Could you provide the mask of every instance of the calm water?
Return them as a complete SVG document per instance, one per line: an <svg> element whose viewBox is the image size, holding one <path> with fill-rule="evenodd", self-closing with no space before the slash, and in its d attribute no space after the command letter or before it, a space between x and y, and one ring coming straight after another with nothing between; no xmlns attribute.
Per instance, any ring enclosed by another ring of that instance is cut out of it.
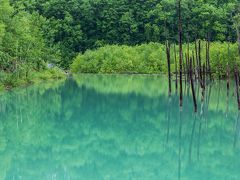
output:
<svg viewBox="0 0 240 180"><path fill-rule="evenodd" d="M179 101L175 91L169 99L167 79L159 76L129 76L123 75L119 76L101 75L80 75L76 78L63 81L56 81L14 90L15 91L0 94L0 179L28 180L47 179L67 180L74 179L92 180L105 179L121 179L125 180L132 179L152 180L157 179L217 179L236 180L240 178L240 126L233 84L228 98L225 82L216 82L207 87L205 101L201 104L200 97L201 91L197 86L199 110L197 114L194 113L190 89L186 86L184 90L184 106L181 112L178 108Z"/></svg>

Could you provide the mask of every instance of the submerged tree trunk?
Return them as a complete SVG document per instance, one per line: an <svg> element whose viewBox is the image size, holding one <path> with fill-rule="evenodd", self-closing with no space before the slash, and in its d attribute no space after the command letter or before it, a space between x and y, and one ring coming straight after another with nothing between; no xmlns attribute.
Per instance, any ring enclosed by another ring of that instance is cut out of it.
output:
<svg viewBox="0 0 240 180"><path fill-rule="evenodd" d="M176 50L176 46L174 43L174 52L175 66L175 76L176 82L175 80L176 93L178 89L178 76L177 63L177 57Z"/></svg>
<svg viewBox="0 0 240 180"><path fill-rule="evenodd" d="M181 10L181 0L178 0L178 23L179 39L179 63L180 79L180 104L181 108L183 104L183 95L182 88L183 90L182 83L182 25Z"/></svg>
<svg viewBox="0 0 240 180"><path fill-rule="evenodd" d="M201 57L201 40L199 40L198 43L198 57L199 65L199 69L200 83L202 88L203 88L203 84L202 79L203 81L202 76L202 72Z"/></svg>
<svg viewBox="0 0 240 180"><path fill-rule="evenodd" d="M187 50L187 65L188 69L187 67L188 73L187 71L188 75L188 82L190 82L190 74L189 70L190 66L190 46L189 41L188 39Z"/></svg>
<svg viewBox="0 0 240 180"><path fill-rule="evenodd" d="M206 69L207 69L205 64L203 64L203 88L205 92L206 88L206 82L207 74Z"/></svg>
<svg viewBox="0 0 240 180"><path fill-rule="evenodd" d="M235 66L235 70L234 74L235 76L236 90L237 100L238 104L238 108L240 111L240 106L239 91L239 82L238 69L236 65Z"/></svg>
<svg viewBox="0 0 240 180"><path fill-rule="evenodd" d="M212 79L211 69L210 58L210 42L209 38L207 38L206 47L206 68L207 72L205 72L209 74L210 82Z"/></svg>
<svg viewBox="0 0 240 180"><path fill-rule="evenodd" d="M195 60L194 51L192 51L192 62L193 68L192 66L193 70L193 74L196 81L197 80L197 76L196 65Z"/></svg>
<svg viewBox="0 0 240 180"><path fill-rule="evenodd" d="M186 82L184 83L189 82L189 69L188 60L188 56L186 52L185 57L185 80Z"/></svg>
<svg viewBox="0 0 240 180"><path fill-rule="evenodd" d="M226 72L227 76L227 93L229 93L230 85L230 71L229 64L230 52L229 41L228 44L228 55L227 68L227 74Z"/></svg>
<svg viewBox="0 0 240 180"><path fill-rule="evenodd" d="M195 49L196 63L196 69L197 79L200 80L200 74L199 71L200 73L199 68L199 63L198 50L197 40L195 40Z"/></svg>
<svg viewBox="0 0 240 180"><path fill-rule="evenodd" d="M193 77L192 62L192 58L190 58L190 63L189 72L191 87L193 100L194 104L194 109L196 113L197 111L197 105L195 92L194 85Z"/></svg>
<svg viewBox="0 0 240 180"><path fill-rule="evenodd" d="M169 88L169 95L171 95L171 68L170 57L171 59L170 54L170 46L167 40L166 43L166 50L167 58L168 70L168 74Z"/></svg>

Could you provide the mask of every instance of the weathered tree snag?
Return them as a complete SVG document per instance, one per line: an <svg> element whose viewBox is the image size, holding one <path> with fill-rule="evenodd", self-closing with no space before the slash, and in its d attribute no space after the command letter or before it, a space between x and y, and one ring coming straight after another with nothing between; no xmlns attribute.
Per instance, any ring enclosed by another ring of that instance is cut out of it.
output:
<svg viewBox="0 0 240 180"><path fill-rule="evenodd" d="M184 55L183 53L182 59L183 57L182 61L183 59L183 69L184 83L183 98L185 94L187 89L187 65L186 60Z"/></svg>
<svg viewBox="0 0 240 180"><path fill-rule="evenodd" d="M166 41L166 48L167 58L168 70L168 74L169 88L169 95L171 95L171 68L170 57L171 59L170 54L170 46L168 41Z"/></svg>
<svg viewBox="0 0 240 180"><path fill-rule="evenodd" d="M188 39L187 50L187 55L186 59L187 69L187 73L188 77L187 75L188 79L187 79L189 83L190 81L190 74L189 70L190 62L190 57L189 53L190 47L189 41Z"/></svg>
<svg viewBox="0 0 240 180"><path fill-rule="evenodd" d="M230 50L229 41L228 43L228 56L227 69L226 75L227 77L227 94L229 94L230 84L230 71L229 64Z"/></svg>
<svg viewBox="0 0 240 180"><path fill-rule="evenodd" d="M201 58L201 40L199 40L198 43L198 57L199 65L199 69L200 83L202 88L203 88L202 77L202 71Z"/></svg>
<svg viewBox="0 0 240 180"><path fill-rule="evenodd" d="M184 68L184 72L185 84L188 80L188 70L187 57L187 53L185 53L185 56L184 60L185 58Z"/></svg>
<svg viewBox="0 0 240 180"><path fill-rule="evenodd" d="M203 64L203 66L202 71L203 69L202 74L202 79L201 83L202 89L202 97L201 101L203 102L205 97L205 64Z"/></svg>
<svg viewBox="0 0 240 180"><path fill-rule="evenodd" d="M197 75L196 66L194 54L194 51L192 51L192 60L193 70L193 74L195 78L196 81L197 79Z"/></svg>
<svg viewBox="0 0 240 180"><path fill-rule="evenodd" d="M221 79L221 75L220 70L221 72L220 64L218 64L217 68L218 66L218 74L219 78L218 76L220 82ZM219 60L219 56L220 52L218 52L217 57L218 62Z"/></svg>
<svg viewBox="0 0 240 180"><path fill-rule="evenodd" d="M204 63L203 65L203 72L201 73L203 73L202 77L203 75L202 79L203 77L202 81L204 91L205 90L206 82L206 67Z"/></svg>
<svg viewBox="0 0 240 180"><path fill-rule="evenodd" d="M175 67L175 76L176 82L175 80L176 93L178 89L178 76L177 63L177 57L176 50L176 46L174 43L174 53Z"/></svg>
<svg viewBox="0 0 240 180"><path fill-rule="evenodd" d="M207 70L209 74L210 81L212 81L211 65L210 62L210 42L209 37L207 43L208 41L207 45L208 43L207 50Z"/></svg>
<svg viewBox="0 0 240 180"><path fill-rule="evenodd" d="M192 62L192 58L190 58L190 65L189 70L190 76L190 80L192 93L194 105L194 109L196 113L197 111L197 105L195 92L193 78Z"/></svg>
<svg viewBox="0 0 240 180"><path fill-rule="evenodd" d="M197 39L196 41L195 39L195 49L196 63L196 71L198 78L197 76L198 80L199 82L200 80L200 76L199 63L198 49Z"/></svg>
<svg viewBox="0 0 240 180"><path fill-rule="evenodd" d="M234 74L235 76L236 90L237 100L238 106L238 110L240 110L240 106L239 91L239 82L238 69L236 65L235 66Z"/></svg>
<svg viewBox="0 0 240 180"><path fill-rule="evenodd" d="M184 55L186 56L185 60L186 58L186 78L187 76L186 80L189 84L190 80L190 76L189 67L189 55L188 54Z"/></svg>
<svg viewBox="0 0 240 180"><path fill-rule="evenodd" d="M206 53L205 51L206 55L206 60L205 58L206 62L205 60L206 66L208 69L208 41L206 39ZM207 73L208 73L208 72L207 71Z"/></svg>
<svg viewBox="0 0 240 180"><path fill-rule="evenodd" d="M182 88L183 90L182 83L182 24L181 9L181 0L178 0L178 23L179 39L179 63L180 79L180 107L184 106L183 105L183 95Z"/></svg>

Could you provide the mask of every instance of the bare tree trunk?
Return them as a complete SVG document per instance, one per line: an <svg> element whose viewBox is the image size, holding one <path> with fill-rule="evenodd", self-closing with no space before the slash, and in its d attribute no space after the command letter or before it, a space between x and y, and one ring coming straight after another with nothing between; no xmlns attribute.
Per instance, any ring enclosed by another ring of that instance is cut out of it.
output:
<svg viewBox="0 0 240 180"><path fill-rule="evenodd" d="M176 91L177 93L178 87L178 76L177 63L177 57L176 50L176 46L174 43L174 51L175 65L175 70L176 82L175 80Z"/></svg>
<svg viewBox="0 0 240 180"><path fill-rule="evenodd" d="M198 43L198 53L199 67L200 83L202 88L203 88L202 77L202 71L201 58L201 40L199 40Z"/></svg>
<svg viewBox="0 0 240 180"><path fill-rule="evenodd" d="M197 76L196 65L195 60L194 51L192 51L192 60L193 70L193 74L195 78L195 80L197 80Z"/></svg>
<svg viewBox="0 0 240 180"><path fill-rule="evenodd" d="M240 110L240 105L239 92L239 80L238 73L238 69L235 64L235 73L234 71L235 76L236 90L237 99L238 105L238 110Z"/></svg>
<svg viewBox="0 0 240 180"><path fill-rule="evenodd" d="M185 57L185 68L186 66L185 70L186 68L185 73L185 77L186 75L185 81L188 82L189 82L189 69L188 60L188 56L186 52Z"/></svg>
<svg viewBox="0 0 240 180"><path fill-rule="evenodd" d="M181 9L181 0L178 0L178 23L179 39L179 63L180 79L180 104L181 108L183 104L183 95L182 88L183 90L182 83L182 24Z"/></svg>
<svg viewBox="0 0 240 180"><path fill-rule="evenodd" d="M196 68L197 74L198 78L197 76L198 80L200 79L199 66L198 53L198 49L197 40L195 40L195 49L196 63Z"/></svg>
<svg viewBox="0 0 240 180"><path fill-rule="evenodd" d="M240 31L238 25L236 28L237 35L238 47L238 51L240 57Z"/></svg>
<svg viewBox="0 0 240 180"><path fill-rule="evenodd" d="M166 43L166 50L167 58L168 70L168 74L169 88L169 95L171 95L171 68L170 57L171 59L170 54L170 46L167 40Z"/></svg>
<svg viewBox="0 0 240 180"><path fill-rule="evenodd" d="M196 113L197 111L197 105L195 92L193 78L192 62L192 58L190 58L190 63L189 72L190 76L189 74L190 78L191 86L193 99L194 105L194 109Z"/></svg>
<svg viewBox="0 0 240 180"><path fill-rule="evenodd" d="M210 80L211 82L212 80L212 74L211 70L210 57L210 41L208 38L208 51L207 49L208 57L208 69Z"/></svg>
<svg viewBox="0 0 240 180"><path fill-rule="evenodd" d="M228 56L227 69L227 92L229 95L230 83L230 73L229 62L230 54L230 50L229 41L228 44Z"/></svg>
<svg viewBox="0 0 240 180"><path fill-rule="evenodd" d="M205 91L206 81L206 67L204 62L203 66L202 79L203 88Z"/></svg>
<svg viewBox="0 0 240 180"><path fill-rule="evenodd" d="M187 67L188 73L188 82L190 82L190 74L189 70L190 64L190 46L189 41L188 39L187 50L187 65L188 69Z"/></svg>

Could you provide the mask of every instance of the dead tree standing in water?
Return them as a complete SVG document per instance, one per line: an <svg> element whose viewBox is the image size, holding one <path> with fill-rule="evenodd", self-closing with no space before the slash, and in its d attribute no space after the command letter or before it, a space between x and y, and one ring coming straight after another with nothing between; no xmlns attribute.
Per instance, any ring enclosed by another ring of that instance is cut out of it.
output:
<svg viewBox="0 0 240 180"><path fill-rule="evenodd" d="M192 62L193 68L192 66L193 70L193 74L195 78L196 81L197 79L197 73L195 60L194 53L194 51L192 51Z"/></svg>
<svg viewBox="0 0 240 180"><path fill-rule="evenodd" d="M240 7L239 5L238 13L235 18L235 25L234 23L236 30L237 34L238 50L238 58L240 58ZM239 91L239 73L236 61L235 63L235 68L234 72L235 76L236 89L237 99L238 104L238 108L240 111L240 106Z"/></svg>
<svg viewBox="0 0 240 180"><path fill-rule="evenodd" d="M208 36L206 43L206 73L210 74L209 75L209 78L211 82L212 80L211 68L210 59L210 41Z"/></svg>
<svg viewBox="0 0 240 180"><path fill-rule="evenodd" d="M189 73L191 86L193 99L194 105L194 109L196 113L197 111L197 105L195 92L193 78L192 62L192 58L190 58L190 62Z"/></svg>
<svg viewBox="0 0 240 180"><path fill-rule="evenodd" d="M166 41L166 50L167 58L168 70L168 74L169 88L169 95L171 95L171 66L170 57L171 59L170 54L170 46L168 41Z"/></svg>
<svg viewBox="0 0 240 180"><path fill-rule="evenodd" d="M239 91L239 82L238 69L236 65L235 66L234 74L235 76L236 90L237 100L238 104L238 108L240 111L240 106Z"/></svg>
<svg viewBox="0 0 240 180"><path fill-rule="evenodd" d="M179 63L180 79L180 107L182 107L183 103L183 94L182 89L183 91L182 82L182 24L181 9L181 0L178 0L178 25L179 41Z"/></svg>
<svg viewBox="0 0 240 180"><path fill-rule="evenodd" d="M177 63L177 57L176 50L176 46L174 43L174 53L175 67L175 76L176 82L175 80L176 93L178 89L178 76Z"/></svg>
<svg viewBox="0 0 240 180"><path fill-rule="evenodd" d="M200 80L200 83L202 88L203 88L203 84L202 79L203 81L202 77L202 73L201 58L201 40L199 40L198 43L198 54L199 68L199 74L200 78L199 76Z"/></svg>
<svg viewBox="0 0 240 180"><path fill-rule="evenodd" d="M211 69L210 56L210 41L208 38L208 71L210 79L211 82L213 79Z"/></svg>
<svg viewBox="0 0 240 180"><path fill-rule="evenodd" d="M230 83L230 69L229 64L230 50L230 46L228 41L228 56L227 69L227 74L226 72L227 80L227 95L229 95Z"/></svg>
<svg viewBox="0 0 240 180"><path fill-rule="evenodd" d="M195 40L195 49L196 63L196 68L197 74L198 78L197 76L198 79L198 81L200 76L199 71L199 66L198 55L198 51L197 40Z"/></svg>

